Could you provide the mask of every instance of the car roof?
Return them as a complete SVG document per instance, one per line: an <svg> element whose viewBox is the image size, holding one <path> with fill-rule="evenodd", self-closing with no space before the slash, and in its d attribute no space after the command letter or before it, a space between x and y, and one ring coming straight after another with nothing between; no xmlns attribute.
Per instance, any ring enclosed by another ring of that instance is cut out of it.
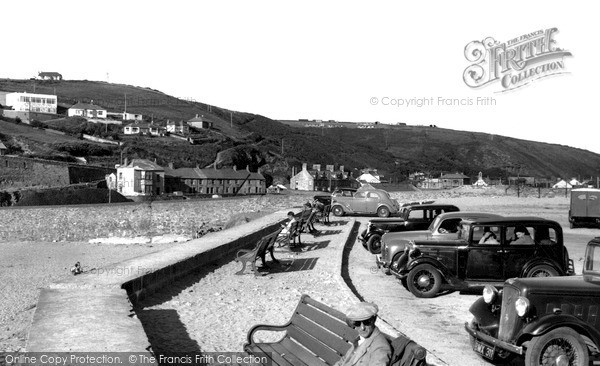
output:
<svg viewBox="0 0 600 366"><path fill-rule="evenodd" d="M465 217L464 221L469 220L465 218L472 218L474 220L489 218L500 218L503 216L487 212L470 212L460 211L451 212L443 213L437 216L443 219L452 218L461 218Z"/></svg>
<svg viewBox="0 0 600 366"><path fill-rule="evenodd" d="M456 208L458 211L458 207L454 205L450 204L433 204L429 203L431 204L413 204L403 207L404 209L409 208L415 208L422 209L420 208L427 209L432 209L449 207Z"/></svg>
<svg viewBox="0 0 600 366"><path fill-rule="evenodd" d="M492 225L494 224L503 225L513 223L523 224L526 223L552 223L558 225L556 221L545 219L540 217L524 216L502 216L504 217L496 218L477 219L471 220L464 220L465 223L478 224L488 224Z"/></svg>

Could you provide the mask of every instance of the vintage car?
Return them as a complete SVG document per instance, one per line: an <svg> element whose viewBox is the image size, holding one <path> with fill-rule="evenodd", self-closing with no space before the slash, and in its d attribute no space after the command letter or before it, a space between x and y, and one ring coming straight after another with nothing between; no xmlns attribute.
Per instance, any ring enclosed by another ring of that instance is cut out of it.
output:
<svg viewBox="0 0 600 366"><path fill-rule="evenodd" d="M470 308L473 318L471 322L465 324L473 349L483 357L493 361L501 361L515 357L524 357L525 366L555 365L588 366L591 358L598 362L598 351L600 347L600 321L598 311L600 307L600 237L591 240L587 246L582 276L543 278L514 278L507 280L501 291L492 286L486 286L483 291L483 296L474 302Z"/></svg>
<svg viewBox="0 0 600 366"><path fill-rule="evenodd" d="M416 297L433 297L441 290L455 290L464 291L482 287L486 284L503 285L506 279L515 277L561 276L574 274L573 263L563 242L562 228L557 222L537 217L504 217L492 219L482 219L463 221L457 240L412 240L407 244L404 252L390 269Z"/></svg>
<svg viewBox="0 0 600 366"><path fill-rule="evenodd" d="M572 189L571 194L570 207L568 217L570 224L570 228L574 228L578 226L596 226L600 225L600 189L588 188L582 188L580 189Z"/></svg>
<svg viewBox="0 0 600 366"><path fill-rule="evenodd" d="M358 190L355 188L337 188L332 192L332 196L335 197L341 196L346 197L352 197L355 193Z"/></svg>
<svg viewBox="0 0 600 366"><path fill-rule="evenodd" d="M471 212L451 211L437 216L429 226L427 230L423 230L407 232L390 232L383 235L381 241L381 254L376 256L376 261L379 268L383 268L386 274L390 274L390 266L397 270L398 260L404 252L406 247L411 240L426 240L430 241L449 240L458 240L458 233L462 221L466 220L490 218L499 218L502 216L496 214Z"/></svg>
<svg viewBox="0 0 600 366"><path fill-rule="evenodd" d="M437 216L442 213L459 211L459 208L453 205L445 204L422 204L417 203L402 207L398 217L390 218L381 218L371 219L367 225L367 228L359 235L358 239L367 250L374 254L379 254L381 251L381 239L384 234L390 232L402 232L420 230L426 230Z"/></svg>
<svg viewBox="0 0 600 366"><path fill-rule="evenodd" d="M352 197L342 196L336 196L332 197L331 212L336 216L342 216L345 214L376 214L381 217L387 217L398 213L400 208L399 203L389 195L387 191L380 189L376 189L369 185L359 188Z"/></svg>

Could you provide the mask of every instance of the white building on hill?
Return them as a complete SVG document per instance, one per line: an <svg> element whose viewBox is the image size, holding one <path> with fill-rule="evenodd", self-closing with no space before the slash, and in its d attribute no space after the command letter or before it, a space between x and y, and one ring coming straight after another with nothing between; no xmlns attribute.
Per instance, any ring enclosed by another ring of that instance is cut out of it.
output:
<svg viewBox="0 0 600 366"><path fill-rule="evenodd" d="M6 93L4 99L5 103L4 104L11 107L16 111L25 112L34 112L56 114L57 110L57 95L38 94L34 94L23 92L17 92L15 93Z"/></svg>
<svg viewBox="0 0 600 366"><path fill-rule="evenodd" d="M89 118L101 118L103 119L107 118L107 111L105 108L95 105L91 103L77 103L68 109L68 117L75 116L79 116Z"/></svg>

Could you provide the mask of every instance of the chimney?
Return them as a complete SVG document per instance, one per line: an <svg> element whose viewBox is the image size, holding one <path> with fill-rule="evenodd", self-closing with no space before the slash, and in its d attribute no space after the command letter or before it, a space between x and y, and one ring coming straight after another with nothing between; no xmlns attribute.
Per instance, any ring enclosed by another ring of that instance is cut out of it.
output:
<svg viewBox="0 0 600 366"><path fill-rule="evenodd" d="M168 166L170 169L174 169L174 166L172 162L170 162L169 161Z"/></svg>
<svg viewBox="0 0 600 366"><path fill-rule="evenodd" d="M307 171L307 163L303 163L302 165L302 169L303 171Z"/></svg>
<svg viewBox="0 0 600 366"><path fill-rule="evenodd" d="M124 164L123 166L127 166L128 164L128 159L129 158L125 157Z"/></svg>
<svg viewBox="0 0 600 366"><path fill-rule="evenodd" d="M343 174L344 170L344 165L340 165L339 169Z"/></svg>
<svg viewBox="0 0 600 366"><path fill-rule="evenodd" d="M198 118L198 114L196 114L195 118Z"/></svg>
<svg viewBox="0 0 600 366"><path fill-rule="evenodd" d="M247 172L250 172L250 169L248 164L246 168Z"/></svg>

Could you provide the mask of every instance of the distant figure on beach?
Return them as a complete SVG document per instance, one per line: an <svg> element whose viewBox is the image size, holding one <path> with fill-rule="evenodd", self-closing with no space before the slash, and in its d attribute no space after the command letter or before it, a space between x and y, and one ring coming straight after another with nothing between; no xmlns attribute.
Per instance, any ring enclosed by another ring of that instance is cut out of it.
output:
<svg viewBox="0 0 600 366"><path fill-rule="evenodd" d="M83 271L81 267L80 262L78 262L73 266L70 271L74 274L73 275L81 274Z"/></svg>
<svg viewBox="0 0 600 366"><path fill-rule="evenodd" d="M384 334L378 328L375 324L377 318L378 308L375 303L362 302L349 309L347 316L347 323L358 331L359 335L359 339L334 366L386 366L390 362L392 351L390 346Z"/></svg>

